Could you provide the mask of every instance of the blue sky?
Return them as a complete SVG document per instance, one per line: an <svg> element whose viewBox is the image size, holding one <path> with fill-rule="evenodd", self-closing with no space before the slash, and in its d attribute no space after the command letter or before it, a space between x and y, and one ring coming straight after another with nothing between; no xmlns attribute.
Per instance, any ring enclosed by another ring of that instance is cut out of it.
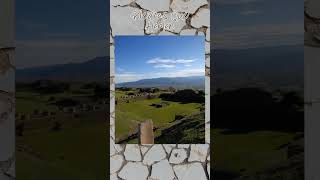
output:
<svg viewBox="0 0 320 180"><path fill-rule="evenodd" d="M303 14L304 0L215 0L213 3L214 11L211 11L211 23L213 27L211 31L213 43L213 48L220 49L240 49L260 47L285 45L300 44L302 45L304 40L303 33L303 27L304 18Z"/></svg>
<svg viewBox="0 0 320 180"><path fill-rule="evenodd" d="M106 37L109 17L108 6L109 1L102 0L16 0L16 55L18 68L75 62L80 62L92 59L97 56L105 56L109 53L106 50ZM210 48L221 49L236 49L257 47L272 46L295 44L303 44L303 0L213 0L211 6L213 9L211 16L211 35L213 44Z"/></svg>
<svg viewBox="0 0 320 180"><path fill-rule="evenodd" d="M106 46L107 46L106 39L109 15L108 14L108 1L102 0L27 0L16 0L16 24L17 68L25 67L46 65L73 62L79 62L89 60L97 56L103 56L107 55Z"/></svg>
<svg viewBox="0 0 320 180"><path fill-rule="evenodd" d="M164 77L176 77L199 76L204 76L204 36L116 36L115 41L115 59L116 83L135 81L141 79Z"/></svg>

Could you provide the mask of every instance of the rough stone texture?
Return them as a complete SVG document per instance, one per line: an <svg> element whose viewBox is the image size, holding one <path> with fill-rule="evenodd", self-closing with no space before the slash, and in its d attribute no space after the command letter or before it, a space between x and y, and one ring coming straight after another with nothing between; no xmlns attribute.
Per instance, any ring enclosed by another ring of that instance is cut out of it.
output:
<svg viewBox="0 0 320 180"><path fill-rule="evenodd" d="M208 151L209 145L193 145L195 144L191 145L190 157L189 157L188 161L191 162L196 161L205 162L208 154Z"/></svg>
<svg viewBox="0 0 320 180"><path fill-rule="evenodd" d="M174 149L171 154L169 161L170 163L175 164L179 164L184 162L184 161L187 157L187 153L185 149Z"/></svg>
<svg viewBox="0 0 320 180"><path fill-rule="evenodd" d="M180 34L181 35L195 35L196 33L196 29L185 29L181 31Z"/></svg>
<svg viewBox="0 0 320 180"><path fill-rule="evenodd" d="M176 35L174 33L166 31L162 31L157 35Z"/></svg>
<svg viewBox="0 0 320 180"><path fill-rule="evenodd" d="M165 144L163 145L167 153L170 154L173 148L177 146L174 144Z"/></svg>
<svg viewBox="0 0 320 180"><path fill-rule="evenodd" d="M112 166L110 174L110 179L149 180L185 180L192 179L200 180L209 179L210 167L208 163L210 163L209 149L210 139L210 87L210 24L209 20L210 14L208 9L210 1L198 0L112 0L111 15L111 29L110 46L111 48L110 57L110 136L111 145L110 146L110 156ZM206 144L198 145L181 144L147 145L123 145L115 144L115 74L115 64L116 58L113 51L117 47L114 41L114 37L118 35L139 35L166 36L201 35L205 36L206 43L204 44L205 54L206 75L205 80L206 85L205 90L205 102L206 112L205 116L206 128ZM137 13L138 11L142 12L166 14L169 18L172 14L182 15L184 13L190 13L187 20L184 19L175 21L171 19L164 20L156 18L146 19L142 18L134 20L132 18L133 13ZM174 23L174 29L165 29L157 27L153 28L148 27L148 23L157 23ZM116 163L112 163L114 161L120 161Z"/></svg>
<svg viewBox="0 0 320 180"><path fill-rule="evenodd" d="M211 162L207 163L207 171L210 179L210 163Z"/></svg>
<svg viewBox="0 0 320 180"><path fill-rule="evenodd" d="M169 11L170 1L171 0L136 0L136 3L142 8L148 10L157 12L162 11Z"/></svg>
<svg viewBox="0 0 320 180"><path fill-rule="evenodd" d="M0 33L0 180L10 180L15 178L15 132L14 134L15 126L15 65L14 56L15 52L14 45L14 5L13 1L0 1L0 26L1 24Z"/></svg>
<svg viewBox="0 0 320 180"><path fill-rule="evenodd" d="M206 180L208 179L205 173L205 171L201 163L190 163L192 164L188 164L178 165L174 166L174 171L176 175L179 180Z"/></svg>
<svg viewBox="0 0 320 180"><path fill-rule="evenodd" d="M10 177L9 177L2 173L0 173L0 180L10 180Z"/></svg>
<svg viewBox="0 0 320 180"><path fill-rule="evenodd" d="M160 145L154 145L145 155L143 161L143 163L147 165L151 165L155 162L159 161L166 158L166 154L162 146Z"/></svg>
<svg viewBox="0 0 320 180"><path fill-rule="evenodd" d="M149 149L149 147L143 146L140 147L142 155L146 155L145 154Z"/></svg>
<svg viewBox="0 0 320 180"><path fill-rule="evenodd" d="M139 145L135 144L130 144L126 145L126 148L124 154L126 160L129 161L141 161L141 155Z"/></svg>
<svg viewBox="0 0 320 180"><path fill-rule="evenodd" d="M110 174L116 173L122 166L122 165L124 161L124 159L122 155L114 155L116 156L112 156L110 159Z"/></svg>
<svg viewBox="0 0 320 180"><path fill-rule="evenodd" d="M165 159L153 165L152 166L152 173L150 177L150 179L165 180L173 180L175 177L173 170L171 166L168 161L168 160Z"/></svg>
<svg viewBox="0 0 320 180"><path fill-rule="evenodd" d="M161 18L152 15L152 14L153 13L148 11L147 13L147 17L150 17L146 19L146 25L145 30L146 34L154 34L158 33L161 29L161 27L159 26L155 26L156 23L160 23L159 24L163 23Z"/></svg>
<svg viewBox="0 0 320 180"><path fill-rule="evenodd" d="M139 10L138 8L130 7L116 7L110 6L110 14L112 14L110 21L111 27L113 34L116 33L116 35L143 35L144 33L144 20L143 18L134 20L131 18L132 13Z"/></svg>
<svg viewBox="0 0 320 180"><path fill-rule="evenodd" d="M173 26L173 28L167 31L169 31L175 33L180 33L183 28L186 24L186 20L184 19L180 20L179 21L176 17L180 15L180 16L183 14L175 12L170 12L172 13L168 13L168 18L165 20L162 21L166 24L172 24Z"/></svg>
<svg viewBox="0 0 320 180"><path fill-rule="evenodd" d="M205 42L205 54L210 54L210 42Z"/></svg>
<svg viewBox="0 0 320 180"><path fill-rule="evenodd" d="M112 45L114 42L114 40L112 36L111 35L110 33L110 44Z"/></svg>
<svg viewBox="0 0 320 180"><path fill-rule="evenodd" d="M189 148L190 146L190 144L178 144L178 148Z"/></svg>
<svg viewBox="0 0 320 180"><path fill-rule="evenodd" d="M114 6L122 6L127 5L135 1L133 0L111 0L111 5Z"/></svg>
<svg viewBox="0 0 320 180"><path fill-rule="evenodd" d="M206 33L206 41L210 42L210 28L207 28Z"/></svg>
<svg viewBox="0 0 320 180"><path fill-rule="evenodd" d="M209 9L205 8L202 8L192 17L191 21L191 25L196 28L206 27L210 27L210 13Z"/></svg>
<svg viewBox="0 0 320 180"><path fill-rule="evenodd" d="M7 1L4 0L0 1L0 26L1 24L0 33L0 47L10 47L14 46L15 36L15 14L13 8L14 10L14 1Z"/></svg>
<svg viewBox="0 0 320 180"><path fill-rule="evenodd" d="M115 58L114 51L115 53L115 47L114 46L110 46L110 58L113 59Z"/></svg>
<svg viewBox="0 0 320 180"><path fill-rule="evenodd" d="M116 173L111 175L110 176L110 180L118 180L117 174Z"/></svg>
<svg viewBox="0 0 320 180"><path fill-rule="evenodd" d="M210 144L210 123L206 123L205 126L205 140L207 144Z"/></svg>
<svg viewBox="0 0 320 180"><path fill-rule="evenodd" d="M146 180L148 176L149 172L148 167L144 165L140 162L128 162L122 169L119 173L118 176L123 179L128 180Z"/></svg>
<svg viewBox="0 0 320 180"><path fill-rule="evenodd" d="M198 9L202 6L208 4L207 0L191 0L187 1L183 0L173 0L173 1L170 7L173 11L189 13L194 14L197 10Z"/></svg>

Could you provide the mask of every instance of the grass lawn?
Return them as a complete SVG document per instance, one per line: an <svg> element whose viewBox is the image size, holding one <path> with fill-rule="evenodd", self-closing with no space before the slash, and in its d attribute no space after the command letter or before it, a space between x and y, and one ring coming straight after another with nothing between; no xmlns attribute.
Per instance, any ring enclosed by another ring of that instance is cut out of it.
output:
<svg viewBox="0 0 320 180"><path fill-rule="evenodd" d="M214 161L214 171L221 172L225 172L239 174L249 174L258 172L275 166L287 160L287 154L285 149L279 149L279 145L280 146L287 143L292 140L295 134L284 133L280 132L263 131L247 133L227 134L222 134L223 130L219 129L212 129L211 136L213 143L214 148L212 154Z"/></svg>
<svg viewBox="0 0 320 180"><path fill-rule="evenodd" d="M132 100L128 103L120 103L116 105L116 137L119 138L126 137L128 134L136 131L138 127L138 123L150 119L152 120L155 126L159 127L163 127L167 126L175 119L175 115L178 114L189 115L193 113L200 112L199 108L201 105L197 103L182 104L178 102L167 102L170 104L161 108L157 108L149 105L155 103L159 103L163 101L159 98L153 99L137 100L136 101Z"/></svg>
<svg viewBox="0 0 320 180"><path fill-rule="evenodd" d="M71 129L64 130L56 132L38 133L23 137L23 139L16 139L22 141L29 146L40 155L41 159L34 157L31 155L24 152L17 152L17 158L19 162L17 165L17 177L23 177L24 180L43 179L62 179L60 180L69 179L77 179L81 180L90 179L106 179L107 160L106 155L107 150L106 141L105 127L98 123L93 125L88 125Z"/></svg>
<svg viewBox="0 0 320 180"><path fill-rule="evenodd" d="M93 95L92 90L82 90L82 92L72 92L59 93L47 94L41 94L33 92L23 91L18 91L16 95L16 106L17 112L22 113L32 113L36 109L43 111L55 112L58 111L58 107L54 105L50 105L50 103L53 103L58 100L60 100L64 98L70 98L70 97L81 101L89 98L87 97ZM54 101L50 102L49 99L54 96L55 100L56 101Z"/></svg>

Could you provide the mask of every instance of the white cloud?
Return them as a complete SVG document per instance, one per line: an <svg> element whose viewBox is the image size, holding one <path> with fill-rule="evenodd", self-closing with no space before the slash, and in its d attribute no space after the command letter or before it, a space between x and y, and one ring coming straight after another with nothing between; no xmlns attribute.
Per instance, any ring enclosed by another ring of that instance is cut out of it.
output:
<svg viewBox="0 0 320 180"><path fill-rule="evenodd" d="M173 68L176 66L173 64L158 64L153 67L157 68Z"/></svg>
<svg viewBox="0 0 320 180"><path fill-rule="evenodd" d="M148 79L164 77L180 77L199 76L204 76L205 74L205 69L203 68L197 68L193 69L186 69L174 71L162 72L155 72L139 74L140 73L119 73L115 75L116 79L116 83L128 82L141 80L142 79Z"/></svg>
<svg viewBox="0 0 320 180"><path fill-rule="evenodd" d="M213 35L213 41L215 49L222 49L220 48L229 49L236 49L249 48L269 46L280 45L286 45L303 43L303 25L299 23L294 24L272 24L266 25L244 26L224 28L218 32L213 32L212 37Z"/></svg>
<svg viewBox="0 0 320 180"><path fill-rule="evenodd" d="M153 67L158 68L172 68L177 67L175 66L179 64L182 65L192 65L190 64L197 60L195 59L167 59L159 58L155 58L147 61L146 63L149 64L153 65Z"/></svg>

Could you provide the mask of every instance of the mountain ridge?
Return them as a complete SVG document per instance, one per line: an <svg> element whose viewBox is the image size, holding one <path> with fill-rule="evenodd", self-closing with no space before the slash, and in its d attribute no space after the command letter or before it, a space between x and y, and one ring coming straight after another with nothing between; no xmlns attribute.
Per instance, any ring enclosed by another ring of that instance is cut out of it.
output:
<svg viewBox="0 0 320 180"><path fill-rule="evenodd" d="M135 81L119 83L116 83L116 87L157 87L166 88L171 87L183 89L189 88L198 89L204 89L205 83L205 77L203 76L190 76L186 77L167 77L153 78L143 79Z"/></svg>
<svg viewBox="0 0 320 180"><path fill-rule="evenodd" d="M92 81L102 82L103 81L107 81L106 75L109 69L108 56L103 56L101 57L97 57L87 61L79 63L74 63L60 64L45 66L17 69L16 74L16 82L30 82L44 79L49 80L72 81L79 81L83 82Z"/></svg>

